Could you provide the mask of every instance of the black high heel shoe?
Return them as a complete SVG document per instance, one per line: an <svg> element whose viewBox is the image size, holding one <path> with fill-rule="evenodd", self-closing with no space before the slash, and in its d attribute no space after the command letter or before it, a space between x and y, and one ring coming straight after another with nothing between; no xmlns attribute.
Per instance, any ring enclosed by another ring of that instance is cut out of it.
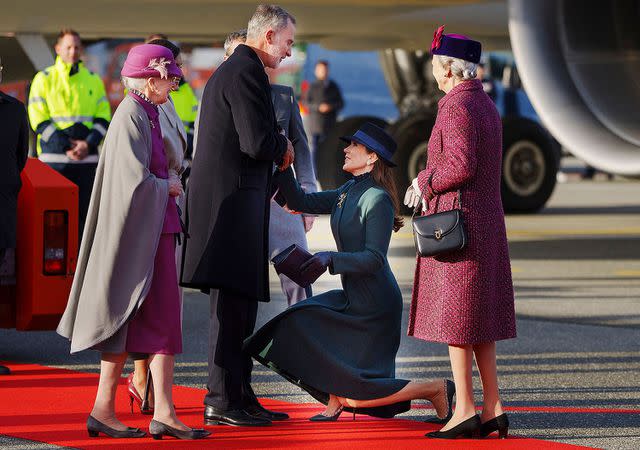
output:
<svg viewBox="0 0 640 450"><path fill-rule="evenodd" d="M100 432L112 438L141 438L146 436L146 433L137 428L128 427L127 430L117 430L110 427L97 420L90 415L87 420L86 424L88 433L90 437L98 437Z"/></svg>
<svg viewBox="0 0 640 450"><path fill-rule="evenodd" d="M495 431L498 431L500 439L506 439L508 435L509 422L507 414L504 413L486 422L481 424L480 428L479 433L481 437L485 437L489 435Z"/></svg>
<svg viewBox="0 0 640 450"><path fill-rule="evenodd" d="M160 441L165 435L174 437L180 439L187 440L204 439L212 433L203 429L180 430L158 421L152 420L149 426L149 431L153 438Z"/></svg>
<svg viewBox="0 0 640 450"><path fill-rule="evenodd" d="M453 398L455 394L455 385L452 380L445 379L445 388L448 405L448 410L447 414L444 418L434 417L429 418L424 421L426 423L440 424L444 425L450 420L453 414L452 408L453 404Z"/></svg>
<svg viewBox="0 0 640 450"><path fill-rule="evenodd" d="M452 428L446 431L436 431L425 434L426 437L440 439L455 439L461 436L465 438L471 438L473 434L477 433L481 425L480 417L477 414L464 421Z"/></svg>
<svg viewBox="0 0 640 450"><path fill-rule="evenodd" d="M329 416L322 414L318 414L309 418L309 421L318 422L326 422L337 421L343 410L343 406L340 406L334 413L333 415Z"/></svg>

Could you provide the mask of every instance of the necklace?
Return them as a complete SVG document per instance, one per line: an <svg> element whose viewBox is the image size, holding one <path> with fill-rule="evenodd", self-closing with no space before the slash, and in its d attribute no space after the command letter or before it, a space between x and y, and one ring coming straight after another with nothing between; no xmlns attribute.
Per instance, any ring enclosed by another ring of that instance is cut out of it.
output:
<svg viewBox="0 0 640 450"><path fill-rule="evenodd" d="M131 89L131 92L138 96L142 99L150 104L155 105L146 95L139 91L134 89Z"/></svg>

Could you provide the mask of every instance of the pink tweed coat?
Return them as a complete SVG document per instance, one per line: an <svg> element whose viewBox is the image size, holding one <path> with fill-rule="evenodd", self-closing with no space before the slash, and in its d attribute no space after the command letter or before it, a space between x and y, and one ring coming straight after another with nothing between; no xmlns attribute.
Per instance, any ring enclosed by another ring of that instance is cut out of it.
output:
<svg viewBox="0 0 640 450"><path fill-rule="evenodd" d="M422 189L435 195L428 205L428 214L449 209L457 202L457 190L461 189L463 214L468 235L468 245L465 249L446 255L431 257L417 257L408 334L424 340L454 344L474 344L514 338L516 333L513 289L503 210L500 191L502 151L502 126L500 117L492 101L484 92L480 80L471 80L459 84L440 100L438 115L428 143L428 161L426 169L418 174L418 181Z"/></svg>

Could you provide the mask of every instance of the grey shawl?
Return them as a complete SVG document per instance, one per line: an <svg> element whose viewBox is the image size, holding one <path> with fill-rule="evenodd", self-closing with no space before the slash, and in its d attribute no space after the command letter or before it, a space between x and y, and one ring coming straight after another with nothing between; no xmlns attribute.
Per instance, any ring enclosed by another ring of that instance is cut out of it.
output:
<svg viewBox="0 0 640 450"><path fill-rule="evenodd" d="M182 120L179 117L170 96L167 101L159 106L159 117L167 162L169 170L173 170L180 175L184 166L184 156L187 146L187 137Z"/></svg>
<svg viewBox="0 0 640 450"><path fill-rule="evenodd" d="M182 121L178 115L172 100L170 96L167 101L159 106L159 118L163 140L165 153L169 172L174 171L177 175L181 174L188 165L184 157L187 147L187 135ZM177 270L180 270L182 259L182 240L176 246L176 262ZM175 198L177 204L181 211L185 212L185 193Z"/></svg>
<svg viewBox="0 0 640 450"><path fill-rule="evenodd" d="M149 170L152 143L150 122L144 108L127 95L115 112L106 136L98 166L74 279L68 303L57 330L59 334L71 340L71 354L99 344L115 334L141 305L151 285L155 257L168 201L168 182L153 175Z"/></svg>

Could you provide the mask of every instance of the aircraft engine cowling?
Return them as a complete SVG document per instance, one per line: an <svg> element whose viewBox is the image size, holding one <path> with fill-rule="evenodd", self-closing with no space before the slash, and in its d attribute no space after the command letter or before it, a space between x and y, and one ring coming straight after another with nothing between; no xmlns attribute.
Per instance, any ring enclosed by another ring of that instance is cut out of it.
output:
<svg viewBox="0 0 640 450"><path fill-rule="evenodd" d="M640 27L640 0L591 1L569 0L509 0L509 28L511 43L520 76L531 101L544 124L557 140L572 153L593 166L605 171L630 176L640 176Z"/></svg>

